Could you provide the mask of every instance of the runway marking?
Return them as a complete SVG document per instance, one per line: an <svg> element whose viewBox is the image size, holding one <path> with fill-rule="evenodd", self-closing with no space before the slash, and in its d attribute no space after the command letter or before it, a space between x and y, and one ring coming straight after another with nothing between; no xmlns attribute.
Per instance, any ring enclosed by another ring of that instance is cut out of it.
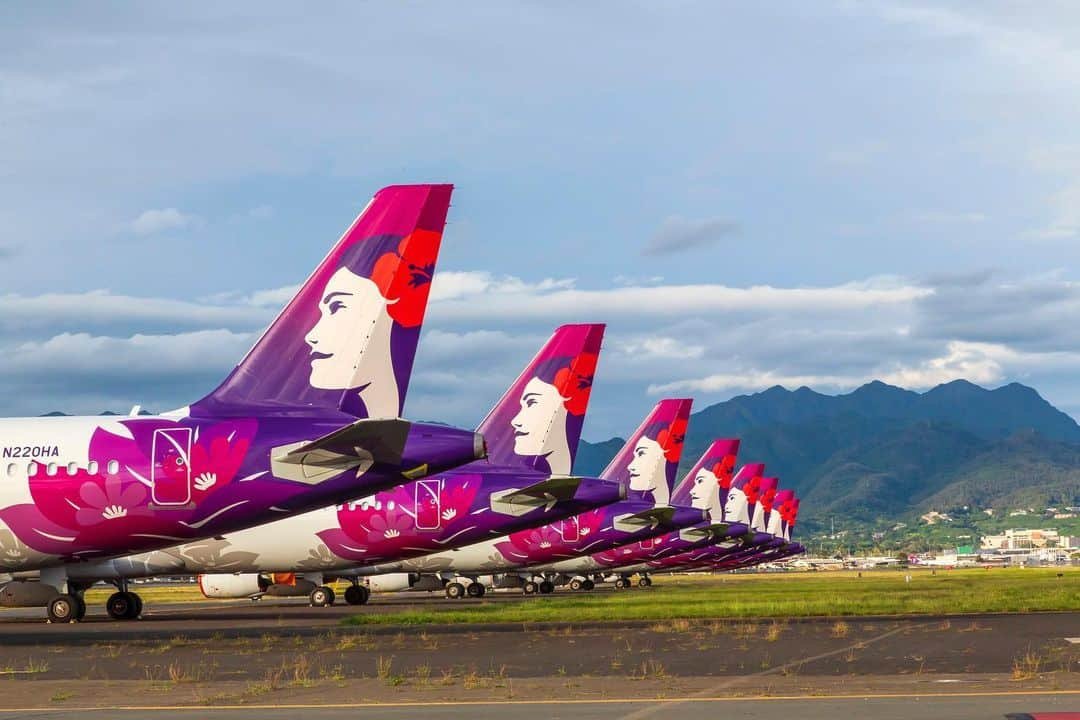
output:
<svg viewBox="0 0 1080 720"><path fill-rule="evenodd" d="M908 631L932 626L934 623L927 622L913 625L903 625L869 639L857 641L851 645L835 650L796 660L755 673L729 678L715 685L683 698L685 702L702 695L714 695L736 684L745 680L781 673L793 667L799 667L808 663L860 649L897 634ZM649 708L643 708L624 716L622 720L638 720L668 709L659 704Z"/></svg>
<svg viewBox="0 0 1080 720"><path fill-rule="evenodd" d="M63 707L63 712L82 712L106 710L124 712L222 711L394 708L505 706L536 705L602 705L648 703L671 705L682 703L743 702L826 700L978 698L1041 696L1046 697L1080 695L1080 690L1023 690L1019 691L980 691L949 693L886 693L734 697L634 698L516 700L389 702L305 704L257 704L208 706L198 705ZM62 709L52 706L19 708L0 708L0 715Z"/></svg>

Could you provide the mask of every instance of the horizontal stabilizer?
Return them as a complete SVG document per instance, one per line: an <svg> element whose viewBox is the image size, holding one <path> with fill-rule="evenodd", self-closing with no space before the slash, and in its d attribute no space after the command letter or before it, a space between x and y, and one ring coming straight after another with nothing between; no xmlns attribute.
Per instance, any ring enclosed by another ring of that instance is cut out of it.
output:
<svg viewBox="0 0 1080 720"><path fill-rule="evenodd" d="M271 452L271 466L273 475L278 478L313 484L354 468L359 476L376 464L397 466L402 463L411 423L398 418L388 419L362 419L313 441L303 441L275 448Z"/></svg>
<svg viewBox="0 0 1080 720"><path fill-rule="evenodd" d="M632 514L617 517L614 522L615 529L626 532L632 532L645 528L657 528L661 523L672 524L675 508L666 506L660 506Z"/></svg>
<svg viewBox="0 0 1080 720"><path fill-rule="evenodd" d="M549 512L559 501L569 501L573 498L581 482L581 477L565 476L552 476L544 480L520 489L513 489L492 493L491 498L491 510L504 515L519 516L542 506Z"/></svg>

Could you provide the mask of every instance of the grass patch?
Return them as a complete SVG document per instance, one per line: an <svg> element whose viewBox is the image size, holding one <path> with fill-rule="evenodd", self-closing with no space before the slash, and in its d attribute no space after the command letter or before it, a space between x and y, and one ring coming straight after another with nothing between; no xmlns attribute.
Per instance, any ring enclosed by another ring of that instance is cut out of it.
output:
<svg viewBox="0 0 1080 720"><path fill-rule="evenodd" d="M653 578L663 593L622 592L589 595L560 593L540 599L522 597L519 601L483 606L446 603L445 607L377 614L362 614L345 619L343 623L357 625L413 625L503 622L592 622L608 620L666 621L708 618L743 618L820 616L901 615L1080 610L1080 593L1076 593L1080 568L1017 569L961 569L934 573L915 571L864 571L861 578L854 572L678 576ZM904 575L912 575L911 583L905 582Z"/></svg>

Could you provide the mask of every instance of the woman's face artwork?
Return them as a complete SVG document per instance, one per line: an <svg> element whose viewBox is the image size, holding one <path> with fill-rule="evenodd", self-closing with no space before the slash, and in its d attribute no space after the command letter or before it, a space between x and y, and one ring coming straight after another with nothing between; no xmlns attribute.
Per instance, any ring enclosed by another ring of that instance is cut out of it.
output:
<svg viewBox="0 0 1080 720"><path fill-rule="evenodd" d="M745 524L749 524L750 520L749 513L749 506L747 498L742 489L733 486L729 489L725 504L724 513L725 519L729 522L737 522Z"/></svg>
<svg viewBox="0 0 1080 720"><path fill-rule="evenodd" d="M642 437L635 447L631 461L628 466L630 481L629 485L630 489L638 491L646 491L655 490L664 479L664 473L666 469L666 461L663 450L658 442L647 437Z"/></svg>
<svg viewBox="0 0 1080 720"><path fill-rule="evenodd" d="M691 506L697 509L711 510L718 506L720 489L717 477L709 470L702 468L696 475L690 491Z"/></svg>
<svg viewBox="0 0 1080 720"><path fill-rule="evenodd" d="M392 323L386 310L387 302L373 281L355 274L346 268L340 268L328 281L319 304L320 318L304 339L311 348L311 366L310 385L320 389L347 389L365 387L375 380L374 373L365 373L364 350L374 342L373 333L389 333ZM389 348L389 337L384 344L375 346Z"/></svg>
<svg viewBox="0 0 1080 720"><path fill-rule="evenodd" d="M558 446L557 439L559 431L565 434L566 416L565 400L553 385L535 377L526 384L519 402L520 410L511 421L514 432L514 453L521 456L539 456L546 455Z"/></svg>

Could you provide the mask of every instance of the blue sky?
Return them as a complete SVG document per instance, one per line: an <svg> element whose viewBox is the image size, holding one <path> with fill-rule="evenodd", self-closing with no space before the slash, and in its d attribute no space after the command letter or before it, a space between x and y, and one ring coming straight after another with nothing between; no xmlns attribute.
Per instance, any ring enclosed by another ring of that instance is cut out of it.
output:
<svg viewBox="0 0 1080 720"><path fill-rule="evenodd" d="M307 14L289 5L263 2L215 7L128 3L4 4L0 16L0 414L176 406L196 397L222 377L376 188L393 182L452 181L458 187L407 411L412 416L474 424L553 327L568 320L610 322L585 437L619 434L664 393L691 394L703 405L777 383L839 393L876 377L919 390L960 376L991 386L1019 379L1073 415L1078 413L1080 261L1080 10L1072 3L613 3L341 3Z"/></svg>

